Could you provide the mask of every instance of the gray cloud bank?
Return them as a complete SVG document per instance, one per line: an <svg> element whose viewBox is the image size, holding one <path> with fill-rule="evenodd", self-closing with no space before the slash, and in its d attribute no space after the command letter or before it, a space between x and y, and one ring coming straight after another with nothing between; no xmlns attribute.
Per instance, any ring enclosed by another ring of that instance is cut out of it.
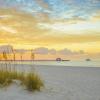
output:
<svg viewBox="0 0 100 100"><path fill-rule="evenodd" d="M44 55L49 54L56 55L54 54L67 55L71 55L80 54L84 54L84 51L82 50L78 51L80 52L75 52L74 50L74 52L66 48L61 50L51 49L50 49L43 47L39 47L41 48L36 48L31 51L36 54L40 54ZM24 53L29 51L31 50L21 49L13 49L13 47L9 45L4 45L0 46L0 53L4 53L2 52L9 53L14 53L12 52L19 53Z"/></svg>
<svg viewBox="0 0 100 100"><path fill-rule="evenodd" d="M86 53L82 50L81 50L78 52L74 52L66 48L61 50L50 49L42 47L38 48L37 48L33 50L33 53L38 54L54 54L52 55L56 54L67 55L79 54L83 54Z"/></svg>

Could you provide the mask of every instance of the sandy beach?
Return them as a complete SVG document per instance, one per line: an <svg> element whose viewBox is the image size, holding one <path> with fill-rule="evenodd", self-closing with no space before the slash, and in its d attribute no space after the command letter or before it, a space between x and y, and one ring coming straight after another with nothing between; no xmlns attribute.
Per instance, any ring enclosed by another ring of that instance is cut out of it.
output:
<svg viewBox="0 0 100 100"><path fill-rule="evenodd" d="M100 100L100 0L0 0L0 100Z"/></svg>
<svg viewBox="0 0 100 100"><path fill-rule="evenodd" d="M36 92L32 93L25 90L17 83L16 82L9 86L10 87L0 89L0 100L100 100L100 68L98 67L76 67L60 66L38 65L34 65L35 69L35 70L41 77L44 80L45 88L43 88L40 92ZM31 69L33 67L29 65L23 65L23 66L19 64L20 65L16 64L18 65L13 65L16 66L22 70L27 70L27 71Z"/></svg>

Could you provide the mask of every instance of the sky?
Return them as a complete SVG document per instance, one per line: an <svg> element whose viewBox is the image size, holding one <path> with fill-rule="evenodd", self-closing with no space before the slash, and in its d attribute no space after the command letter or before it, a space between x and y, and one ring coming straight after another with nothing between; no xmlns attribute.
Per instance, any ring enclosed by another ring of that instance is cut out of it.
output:
<svg viewBox="0 0 100 100"><path fill-rule="evenodd" d="M59 50L63 50L67 49L72 51L73 52L83 50L84 52L93 53L100 53L100 0L0 0L0 45L8 44L13 46L14 48L25 49L33 49L42 47L43 48Z"/></svg>

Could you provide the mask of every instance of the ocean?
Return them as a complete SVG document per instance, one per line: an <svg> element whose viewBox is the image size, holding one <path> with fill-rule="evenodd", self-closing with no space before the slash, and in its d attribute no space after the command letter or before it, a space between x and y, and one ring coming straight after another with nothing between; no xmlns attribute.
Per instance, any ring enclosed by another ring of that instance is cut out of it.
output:
<svg viewBox="0 0 100 100"><path fill-rule="evenodd" d="M48 65L51 66L49 65L54 66L64 66L68 67L66 66L70 67L68 66L75 67L100 67L100 60L95 61L97 60L93 61L14 61L16 62L12 61L7 61L9 64L9 62L13 64L28 64L33 65L31 64L36 65ZM5 63L5 61L0 61L0 63Z"/></svg>

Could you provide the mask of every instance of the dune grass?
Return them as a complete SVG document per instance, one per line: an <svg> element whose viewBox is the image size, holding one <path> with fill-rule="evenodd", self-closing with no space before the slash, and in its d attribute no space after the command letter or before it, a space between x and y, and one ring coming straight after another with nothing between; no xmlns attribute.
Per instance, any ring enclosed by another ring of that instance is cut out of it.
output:
<svg viewBox="0 0 100 100"><path fill-rule="evenodd" d="M41 87L42 85L43 87L43 82L41 80L39 76L34 73L28 73L25 78L23 82L24 82L24 84L29 91L33 91L36 90L40 91Z"/></svg>
<svg viewBox="0 0 100 100"><path fill-rule="evenodd" d="M7 68L2 68L4 67L0 68L0 86L2 87L9 86L13 81L14 80L19 80L20 81L22 86L25 86L26 89L30 91L37 91L35 90L40 91L41 87L45 86L44 85L43 82L38 75L34 72L24 73L26 72L19 72L15 70L11 70L10 68L10 70Z"/></svg>

